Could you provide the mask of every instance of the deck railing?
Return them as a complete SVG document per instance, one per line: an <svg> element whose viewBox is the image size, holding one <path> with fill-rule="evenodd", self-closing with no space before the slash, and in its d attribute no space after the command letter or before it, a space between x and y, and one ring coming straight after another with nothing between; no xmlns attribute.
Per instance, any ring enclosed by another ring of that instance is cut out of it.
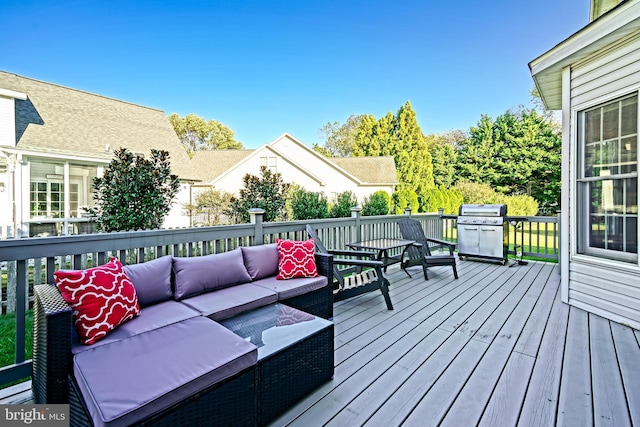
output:
<svg viewBox="0 0 640 427"><path fill-rule="evenodd" d="M308 238L305 228L310 222L317 230L319 238L331 249L347 249L350 242L380 237L401 237L396 223L404 215L361 216L358 209L353 209L351 218L327 219L305 221L263 222L261 210L251 212L252 223L246 224L176 229L153 230L0 240L0 276L2 287L2 316L15 316L15 352L14 364L0 368L0 386L31 376L31 359L27 360L27 346L31 336L31 330L27 328L28 311L31 305L33 284L53 283L53 272L60 268L71 269L81 269L105 263L112 255L127 264L138 263L165 255L182 256L197 256L223 252L243 246L275 242L276 237L301 240ZM525 255L533 255L557 260L558 234L556 217L530 217L525 223L530 225L514 228L515 241L525 242L522 247ZM415 214L411 216L420 221L427 236L456 241L455 219L437 214ZM8 337L0 337L5 343Z"/></svg>

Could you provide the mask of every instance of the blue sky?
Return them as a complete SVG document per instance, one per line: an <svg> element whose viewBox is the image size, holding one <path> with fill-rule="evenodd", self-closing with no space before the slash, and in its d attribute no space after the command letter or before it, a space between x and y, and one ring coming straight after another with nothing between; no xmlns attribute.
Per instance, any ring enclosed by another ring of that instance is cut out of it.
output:
<svg viewBox="0 0 640 427"><path fill-rule="evenodd" d="M476 0L448 1L251 0L203 1L66 1L0 1L0 70L1 70L183 115L190 113L221 122L233 129L246 148L255 148L287 131L309 145L322 141L317 131L328 122L344 122L351 114L372 114L377 118L396 110L410 100L424 134L474 127L483 113L495 117L521 104L529 105L533 83L527 64L589 23L589 0L557 0L480 2Z"/></svg>

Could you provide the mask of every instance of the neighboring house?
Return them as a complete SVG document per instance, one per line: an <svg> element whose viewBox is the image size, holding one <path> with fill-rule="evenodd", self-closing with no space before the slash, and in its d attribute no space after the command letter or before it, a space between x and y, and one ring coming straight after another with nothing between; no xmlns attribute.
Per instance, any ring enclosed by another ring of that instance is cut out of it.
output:
<svg viewBox="0 0 640 427"><path fill-rule="evenodd" d="M164 112L157 110L0 71L0 237L29 235L29 226L38 221L46 222L55 219L80 217L82 213L81 207L93 204L91 193L91 178L100 175L113 157L113 151L123 146L135 153L141 153L148 157L152 148L169 151L172 171L182 179L181 191L165 224L169 226L188 226L189 218L183 215L182 203L189 201L191 175L188 157Z"/></svg>
<svg viewBox="0 0 640 427"><path fill-rule="evenodd" d="M260 177L260 166L265 166L274 172L280 173L284 182L297 184L309 191L322 192L331 200L338 194L345 191L351 191L357 196L359 203L363 204L364 198L379 190L392 194L398 182L394 159L388 156L377 157L326 158L289 134L285 133L273 141L254 150L229 150L197 151L192 159L193 168L198 171L198 179L204 184L208 184L217 189L237 194L243 187L243 178L247 173Z"/></svg>
<svg viewBox="0 0 640 427"><path fill-rule="evenodd" d="M529 64L536 85L547 108L563 111L561 244L560 251L562 301L640 330L640 261L638 257L639 230L638 225L638 124L639 120L638 99L640 91L640 0L615 1L591 0L591 23Z"/></svg>

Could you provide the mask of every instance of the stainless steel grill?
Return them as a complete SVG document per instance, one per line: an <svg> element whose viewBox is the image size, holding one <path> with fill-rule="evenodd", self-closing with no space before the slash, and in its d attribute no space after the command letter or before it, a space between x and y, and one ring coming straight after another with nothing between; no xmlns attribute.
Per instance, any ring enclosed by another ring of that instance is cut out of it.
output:
<svg viewBox="0 0 640 427"><path fill-rule="evenodd" d="M457 222L458 254L461 259L468 257L488 259L498 261L504 264L507 262L509 244L508 235L508 223L505 219L507 212L507 204L464 204L460 206Z"/></svg>

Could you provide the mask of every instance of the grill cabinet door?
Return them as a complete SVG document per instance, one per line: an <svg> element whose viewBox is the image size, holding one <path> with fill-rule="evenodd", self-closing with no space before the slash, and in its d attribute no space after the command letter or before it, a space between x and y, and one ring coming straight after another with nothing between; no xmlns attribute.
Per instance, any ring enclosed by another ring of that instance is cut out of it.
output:
<svg viewBox="0 0 640 427"><path fill-rule="evenodd" d="M503 257L503 226L483 226L485 225L479 227L479 254L486 256L499 258Z"/></svg>

